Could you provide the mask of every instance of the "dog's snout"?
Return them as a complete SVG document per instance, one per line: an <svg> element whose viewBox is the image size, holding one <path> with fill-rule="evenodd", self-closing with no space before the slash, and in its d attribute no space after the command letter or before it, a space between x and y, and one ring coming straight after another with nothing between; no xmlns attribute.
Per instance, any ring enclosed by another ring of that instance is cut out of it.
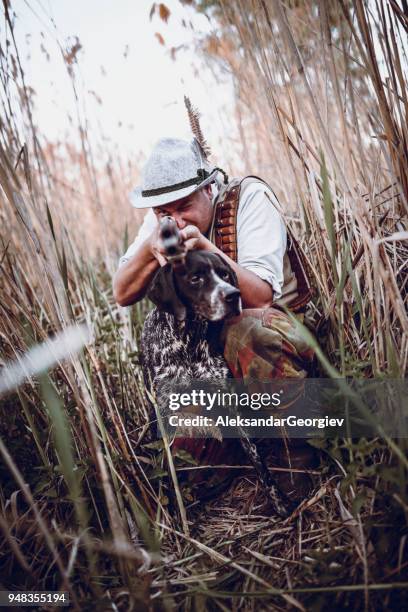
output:
<svg viewBox="0 0 408 612"><path fill-rule="evenodd" d="M224 294L224 298L226 302L230 303L236 301L240 296L240 292L237 288L231 287L231 289L229 289L225 290Z"/></svg>

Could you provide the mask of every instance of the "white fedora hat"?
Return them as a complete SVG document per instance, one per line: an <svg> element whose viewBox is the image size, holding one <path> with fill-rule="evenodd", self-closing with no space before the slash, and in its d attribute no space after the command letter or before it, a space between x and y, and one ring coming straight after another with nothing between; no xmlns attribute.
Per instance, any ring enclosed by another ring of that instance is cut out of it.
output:
<svg viewBox="0 0 408 612"><path fill-rule="evenodd" d="M215 181L216 175L219 169L211 167L206 159L198 142L194 138L191 142L173 138L163 138L157 142L142 171L142 184L134 189L130 196L131 205L137 208L143 208L159 206L172 202L187 196L207 185Z"/></svg>

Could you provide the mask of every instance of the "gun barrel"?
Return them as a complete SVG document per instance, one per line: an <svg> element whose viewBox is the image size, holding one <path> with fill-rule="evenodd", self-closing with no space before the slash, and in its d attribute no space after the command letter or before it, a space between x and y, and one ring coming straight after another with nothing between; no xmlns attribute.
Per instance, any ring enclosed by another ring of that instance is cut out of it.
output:
<svg viewBox="0 0 408 612"><path fill-rule="evenodd" d="M180 235L180 232L176 223L171 217L164 217L160 222L160 236L164 249L166 258L170 260L176 260L183 261L185 256L185 250L183 242Z"/></svg>

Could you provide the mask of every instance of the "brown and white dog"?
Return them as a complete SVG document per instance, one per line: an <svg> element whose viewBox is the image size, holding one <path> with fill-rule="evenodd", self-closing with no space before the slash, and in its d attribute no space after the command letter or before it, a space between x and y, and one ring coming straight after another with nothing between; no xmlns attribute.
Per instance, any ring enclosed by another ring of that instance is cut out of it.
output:
<svg viewBox="0 0 408 612"><path fill-rule="evenodd" d="M167 411L166 392L171 393L175 383L201 380L206 381L221 381L232 377L223 355L223 346L219 343L224 319L241 314L241 298L235 273L225 260L217 254L193 250L184 254L182 266L167 264L158 270L148 291L148 296L156 306L146 317L141 339L142 363L145 384L157 395L159 411L165 416ZM278 488L256 446L248 437L245 431L240 430L240 440L243 450L255 469L275 513L282 517L289 516L290 502Z"/></svg>

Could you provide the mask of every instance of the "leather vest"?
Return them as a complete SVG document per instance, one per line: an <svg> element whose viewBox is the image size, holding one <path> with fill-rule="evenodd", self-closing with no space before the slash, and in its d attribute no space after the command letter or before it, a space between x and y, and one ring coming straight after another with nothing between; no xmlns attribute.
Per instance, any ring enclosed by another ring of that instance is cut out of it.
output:
<svg viewBox="0 0 408 612"><path fill-rule="evenodd" d="M263 183L273 192L268 184L257 176L249 176L242 179L234 179L220 191L215 201L211 238L215 245L236 263L238 259L237 220L238 210L243 181L253 179ZM313 295L309 279L311 275L309 271L309 266L304 253L288 226L286 225L288 240L283 262L283 272L284 280L282 290L282 296L277 300L273 302L273 306L286 306L294 312L303 311ZM268 198L278 211L281 214L274 202Z"/></svg>

